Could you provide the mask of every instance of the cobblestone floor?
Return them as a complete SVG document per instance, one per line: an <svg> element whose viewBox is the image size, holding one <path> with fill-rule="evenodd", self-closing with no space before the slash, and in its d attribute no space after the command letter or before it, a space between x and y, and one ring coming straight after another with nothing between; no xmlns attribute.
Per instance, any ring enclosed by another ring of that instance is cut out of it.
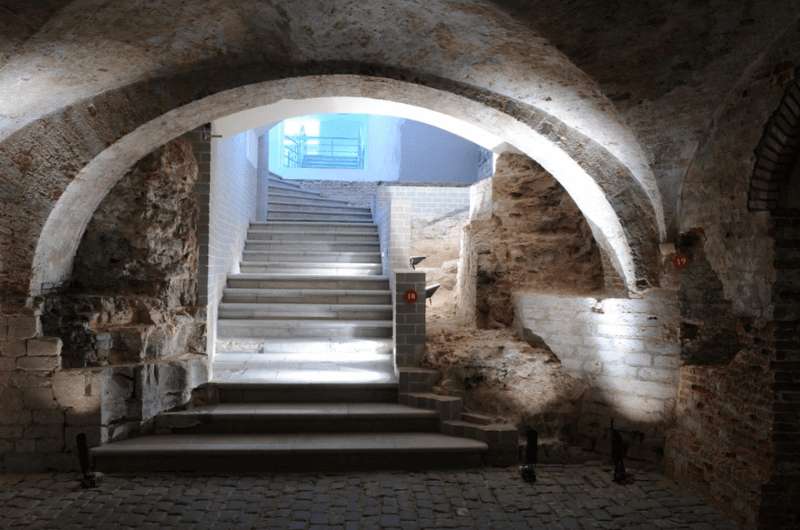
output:
<svg viewBox="0 0 800 530"><path fill-rule="evenodd" d="M580 466L540 466L536 485L521 482L515 469L486 469L413 473L390 472L334 474L226 475L161 474L104 476L99 489L81 490L74 474L0 475L0 528L109 528L334 529L409 529L442 528L499 529L661 528L730 529L736 528L695 496L680 492L671 482L654 473L638 471L632 484L619 487L610 480L610 468L585 464Z"/></svg>

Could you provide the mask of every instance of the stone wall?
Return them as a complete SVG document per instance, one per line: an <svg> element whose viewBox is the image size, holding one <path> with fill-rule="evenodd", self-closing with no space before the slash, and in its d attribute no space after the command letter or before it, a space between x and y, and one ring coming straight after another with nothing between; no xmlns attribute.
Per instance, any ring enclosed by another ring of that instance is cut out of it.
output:
<svg viewBox="0 0 800 530"><path fill-rule="evenodd" d="M791 249L797 244L788 237L782 217L751 209L750 192L756 165L756 150L795 73L800 45L800 34L795 30L778 39L731 91L721 105L706 140L694 158L683 188L681 217L681 249L689 258L689 264L681 273L682 354L687 365L682 367L675 428L670 432L666 449L668 473L685 484L692 486L748 528L796 528L800 517L798 453L797 349L796 279L790 271L794 263L781 248Z"/></svg>
<svg viewBox="0 0 800 530"><path fill-rule="evenodd" d="M63 368L78 368L144 362L190 351L204 351L205 312L198 308L197 283L199 260L197 197L193 194L199 170L189 141L177 139L144 158L119 182L98 208L84 235L76 256L72 280L68 288L47 298L42 319L45 334L62 338L61 364Z"/></svg>
<svg viewBox="0 0 800 530"><path fill-rule="evenodd" d="M498 158L490 189L485 185L476 187L473 196L476 205L471 209L472 218L464 233L462 261L464 272L460 280L459 291L464 303L459 303L463 319L468 322L475 320L480 328L509 327L514 321L512 292L522 290L581 293L597 292L602 289L603 271L600 253L586 221L569 196L556 180L535 162L526 156L507 153Z"/></svg>
<svg viewBox="0 0 800 530"><path fill-rule="evenodd" d="M613 419L616 427L639 433L631 438L631 456L652 461L662 459L665 432L673 419L680 363L679 330L679 314L676 293L665 290L651 290L641 299L600 298L516 291L514 298L514 311L519 335L531 343L543 343L556 354L566 372L587 381L590 390L584 395L575 441L587 449L606 452L610 446L608 435L609 422Z"/></svg>
<svg viewBox="0 0 800 530"><path fill-rule="evenodd" d="M84 235L76 256L73 280L62 290L31 301L27 309L6 310L0 318L0 471L76 468L75 435L86 433L90 446L149 430L149 420L160 412L187 402L191 388L207 380L203 335L206 312L198 306L198 195L195 189L198 169L190 142L182 139L170 143L144 158L116 185L97 210Z"/></svg>

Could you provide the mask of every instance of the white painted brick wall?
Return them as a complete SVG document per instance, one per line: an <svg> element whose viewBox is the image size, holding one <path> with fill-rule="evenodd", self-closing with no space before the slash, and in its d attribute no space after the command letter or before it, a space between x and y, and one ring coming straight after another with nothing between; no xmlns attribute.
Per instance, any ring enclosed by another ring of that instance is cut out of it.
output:
<svg viewBox="0 0 800 530"><path fill-rule="evenodd" d="M381 249L384 260L384 270L407 270L413 236L411 219L425 219L434 220L441 217L457 215L467 220L470 201L470 187L382 185L378 186L373 204L373 212L381 239Z"/></svg>
<svg viewBox="0 0 800 530"><path fill-rule="evenodd" d="M237 135L220 139L212 139L211 148L211 174L208 228L209 232L208 297L209 322L208 339L208 351L213 353L216 336L217 307L226 284L228 273L237 273L249 224L256 219L258 186L256 169L248 156L256 148L256 139L252 133L245 132Z"/></svg>
<svg viewBox="0 0 800 530"><path fill-rule="evenodd" d="M564 368L572 374L589 380L594 390L594 398L610 408L608 413L621 419L636 422L669 421L677 391L679 357L680 351L678 339L679 316L677 298L673 291L653 290L640 299L598 299L589 297L528 293L516 293L515 298L517 324L521 331L528 330L542 338L560 359Z"/></svg>

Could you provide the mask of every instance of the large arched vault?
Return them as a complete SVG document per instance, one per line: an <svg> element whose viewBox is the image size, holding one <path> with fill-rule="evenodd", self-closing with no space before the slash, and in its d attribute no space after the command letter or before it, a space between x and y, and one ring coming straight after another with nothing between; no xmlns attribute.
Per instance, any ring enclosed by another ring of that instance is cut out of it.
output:
<svg viewBox="0 0 800 530"><path fill-rule="evenodd" d="M548 43L487 3L452 1L387 1L373 7L343 0L321 5L311 1L233 3L214 0L185 4L176 0L153 1L148 26L140 25L131 6L76 0L65 7L0 70L0 163L1 240L0 287L6 293L23 297L65 280L85 223L104 195L138 158L170 139L202 123L252 107L275 104L281 100L326 97L365 97L407 104L454 117L494 134L539 161L559 179L602 236L630 290L657 284L657 247L664 234L661 200L639 144L592 82Z"/></svg>

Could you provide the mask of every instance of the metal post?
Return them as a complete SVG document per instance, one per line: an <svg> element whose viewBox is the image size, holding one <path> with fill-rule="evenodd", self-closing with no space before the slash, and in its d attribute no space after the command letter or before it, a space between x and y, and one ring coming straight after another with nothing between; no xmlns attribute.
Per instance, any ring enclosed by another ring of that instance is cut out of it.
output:
<svg viewBox="0 0 800 530"><path fill-rule="evenodd" d="M82 474L81 485L84 489L94 488L97 487L96 479L94 473L90 470L89 453L87 439L85 433L79 433L76 437L76 443L78 451L78 455Z"/></svg>
<svg viewBox="0 0 800 530"><path fill-rule="evenodd" d="M621 432L614 428L613 420L611 420L611 452L612 462L614 466L613 481L619 484L625 483L627 479L627 475L624 463L624 458L627 451L627 446L623 440Z"/></svg>
<svg viewBox="0 0 800 530"><path fill-rule="evenodd" d="M527 442L525 454L525 463L520 468L520 473L523 480L530 483L536 482L536 474L535 467L538 461L538 432L530 427L526 433Z"/></svg>

